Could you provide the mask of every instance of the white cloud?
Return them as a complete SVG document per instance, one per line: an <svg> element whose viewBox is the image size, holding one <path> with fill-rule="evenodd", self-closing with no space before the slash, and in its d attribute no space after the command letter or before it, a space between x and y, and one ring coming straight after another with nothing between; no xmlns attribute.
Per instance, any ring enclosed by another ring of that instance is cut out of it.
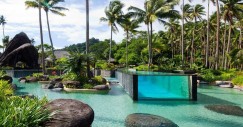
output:
<svg viewBox="0 0 243 127"><path fill-rule="evenodd" d="M69 9L68 11L63 12L67 15L63 17L56 15L50 13L49 15L50 25L52 33L54 45L57 48L63 47L71 44L83 42L85 41L86 18L85 5L85 1L75 0L70 0L65 3L59 4ZM39 30L38 9L26 9L26 7L23 0L0 0L0 15L4 15L6 17L7 23L5 28L6 34L12 37L16 34L22 31L26 32L30 38L34 38L36 40L36 44L39 44ZM108 6L110 0L90 0L90 37L100 38L100 40L109 39L110 37L110 29L107 23L101 23L99 18L105 16L104 11L105 7ZM143 8L144 0L121 0L121 2L125 3L125 7L124 12L131 5L136 7ZM44 38L45 42L49 42L49 38L47 33L46 16L44 11L42 11L42 21L44 33ZM124 38L124 34L123 30L119 27L119 33L113 34L113 38L116 42L120 42ZM162 30L164 27L157 22L154 25L154 31ZM146 28L143 24L139 30L146 30ZM201 1L194 1L195 3L192 4L201 3ZM179 6L176 8L179 9ZM215 10L215 8L212 9Z"/></svg>

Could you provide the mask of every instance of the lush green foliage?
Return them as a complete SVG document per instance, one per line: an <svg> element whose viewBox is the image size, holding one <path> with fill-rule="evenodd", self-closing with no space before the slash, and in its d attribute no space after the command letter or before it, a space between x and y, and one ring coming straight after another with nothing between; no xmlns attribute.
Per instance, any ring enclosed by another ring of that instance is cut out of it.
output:
<svg viewBox="0 0 243 127"><path fill-rule="evenodd" d="M43 109L43 106L47 103L47 99L45 98L39 100L36 98L33 99L29 98L13 97L9 97L0 102L0 124L1 126L10 127L30 127L39 126L45 121L49 119L50 115L50 113L45 109Z"/></svg>
<svg viewBox="0 0 243 127"><path fill-rule="evenodd" d="M33 73L32 76L38 79L41 77L43 77L44 74L42 73Z"/></svg>
<svg viewBox="0 0 243 127"><path fill-rule="evenodd" d="M83 89L93 89L94 85L89 83L87 83L83 85Z"/></svg>
<svg viewBox="0 0 243 127"><path fill-rule="evenodd" d="M115 65L112 63L103 62L99 62L96 64L96 68L99 68L105 70L114 70L115 69Z"/></svg>
<svg viewBox="0 0 243 127"><path fill-rule="evenodd" d="M0 80L0 101L4 99L5 97L13 94L13 91L11 85L7 82L9 81Z"/></svg>
<svg viewBox="0 0 243 127"><path fill-rule="evenodd" d="M105 79L101 76L94 76L96 77L92 78L92 84L96 85L105 84L106 84L106 79Z"/></svg>
<svg viewBox="0 0 243 127"><path fill-rule="evenodd" d="M140 65L134 68L138 71L148 71L149 70L148 65ZM150 68L150 72L151 70L154 71L158 71L158 66L156 65L152 65Z"/></svg>
<svg viewBox="0 0 243 127"><path fill-rule="evenodd" d="M200 75L205 81L212 82L218 80L223 80L225 81L232 80L232 79L236 74L237 76L237 71L234 69L232 69L228 71L221 71L209 69L203 69L205 70L201 70Z"/></svg>
<svg viewBox="0 0 243 127"><path fill-rule="evenodd" d="M239 74L235 76L232 80L233 84L236 85L243 86L243 73L237 73Z"/></svg>

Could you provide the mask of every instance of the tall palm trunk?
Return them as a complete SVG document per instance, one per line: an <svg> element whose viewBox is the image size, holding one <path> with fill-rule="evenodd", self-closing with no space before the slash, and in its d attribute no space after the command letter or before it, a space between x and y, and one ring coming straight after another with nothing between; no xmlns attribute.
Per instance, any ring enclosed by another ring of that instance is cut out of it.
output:
<svg viewBox="0 0 243 127"><path fill-rule="evenodd" d="M150 33L149 24L147 24L147 33L148 45L148 49L151 49L150 48ZM150 51L151 50L148 50L149 57L148 60L148 67L150 70L150 63L151 65L150 61L150 56L151 58L150 54L151 56Z"/></svg>
<svg viewBox="0 0 243 127"><path fill-rule="evenodd" d="M153 33L152 29L153 31L152 27L153 29L152 25L152 21L150 24L150 43L149 47L150 57L150 66L151 66L153 62L152 63L153 57L152 44L153 42L152 41L153 37Z"/></svg>
<svg viewBox="0 0 243 127"><path fill-rule="evenodd" d="M225 23L224 28L225 26L224 35L224 40L223 45L222 56L223 54L222 62L222 66L225 67L225 53L226 39L226 34L227 30L226 25L226 20L223 22Z"/></svg>
<svg viewBox="0 0 243 127"><path fill-rule="evenodd" d="M209 54L209 12L210 0L208 0L208 6L207 19L207 38L206 51L206 58L205 62L206 64L206 68L209 68L209 64L208 60Z"/></svg>
<svg viewBox="0 0 243 127"><path fill-rule="evenodd" d="M216 58L215 67L216 71L218 68L219 54L219 39L220 25L220 15L219 4L218 0L216 0L217 10L217 26L216 41L216 45L215 58Z"/></svg>
<svg viewBox="0 0 243 127"><path fill-rule="evenodd" d="M193 30L193 34L192 32L193 36L192 39L191 52L191 68L194 61L194 44L195 36L196 22L196 17L195 19L194 27Z"/></svg>
<svg viewBox="0 0 243 127"><path fill-rule="evenodd" d="M87 75L89 79L91 78L90 71L90 66L89 55L88 57L89 53L89 0L86 0L86 48L87 62Z"/></svg>
<svg viewBox="0 0 243 127"><path fill-rule="evenodd" d="M184 67L184 0L181 2L183 2L182 5L182 34L181 37L182 35L181 40L181 48L182 62L182 67Z"/></svg>
<svg viewBox="0 0 243 127"><path fill-rule="evenodd" d="M128 71L128 45L129 33L127 29L126 32L127 36L126 34L127 37L126 46L126 68Z"/></svg>
<svg viewBox="0 0 243 127"><path fill-rule="evenodd" d="M110 44L109 56L109 60L108 60L110 64L111 60L111 52L112 48L111 50L112 46L112 24L111 26L111 30L110 33L111 31Z"/></svg>
<svg viewBox="0 0 243 127"><path fill-rule="evenodd" d="M42 24L41 11L40 0L38 1L39 3L39 18L40 32L41 45L42 55L42 70L45 75L45 63L44 58L45 60L44 52L44 48L43 44L44 46L43 41L43 37Z"/></svg>
<svg viewBox="0 0 243 127"><path fill-rule="evenodd" d="M48 28L48 32L51 45L53 58L52 57L53 66L55 63L55 57L54 52L54 48L52 40L51 31L50 30L49 19L48 10L45 10L46 14L47 24Z"/></svg>
<svg viewBox="0 0 243 127"><path fill-rule="evenodd" d="M3 39L5 37L4 28L4 24L2 25L3 31Z"/></svg>
<svg viewBox="0 0 243 127"><path fill-rule="evenodd" d="M231 28L232 30L231 26L231 22L229 22L229 27L228 40L226 52L226 54L229 54L230 49L231 35ZM227 58L227 55L225 58L225 65L224 69L226 69L227 71L228 67L228 62L229 62Z"/></svg>
<svg viewBox="0 0 243 127"><path fill-rule="evenodd" d="M240 25L240 29L239 42L239 49L241 49L242 45L242 29Z"/></svg>

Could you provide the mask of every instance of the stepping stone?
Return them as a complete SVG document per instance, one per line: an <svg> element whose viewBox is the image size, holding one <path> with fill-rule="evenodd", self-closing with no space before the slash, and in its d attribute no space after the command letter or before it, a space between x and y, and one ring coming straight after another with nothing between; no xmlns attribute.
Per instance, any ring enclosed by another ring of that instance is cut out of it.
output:
<svg viewBox="0 0 243 127"><path fill-rule="evenodd" d="M204 107L212 111L223 114L228 115L239 116L243 116L243 109L241 107L232 105L207 105Z"/></svg>
<svg viewBox="0 0 243 127"><path fill-rule="evenodd" d="M148 114L140 113L133 113L135 114L131 114L126 117L125 124L126 127L179 127L179 126L170 120L160 116Z"/></svg>

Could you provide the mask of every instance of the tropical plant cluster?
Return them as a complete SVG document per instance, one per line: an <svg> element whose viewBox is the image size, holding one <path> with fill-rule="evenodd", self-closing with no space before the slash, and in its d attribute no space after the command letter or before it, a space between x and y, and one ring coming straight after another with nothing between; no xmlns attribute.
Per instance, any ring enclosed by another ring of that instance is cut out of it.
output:
<svg viewBox="0 0 243 127"><path fill-rule="evenodd" d="M13 96L13 91L10 84L6 81L0 80L0 126L4 126L5 127L9 126L16 127L22 127L39 126L49 119L51 115L48 111L48 110L43 108L44 105L48 102L46 98L41 99L35 98L30 98L28 97L24 98L17 96Z"/></svg>

